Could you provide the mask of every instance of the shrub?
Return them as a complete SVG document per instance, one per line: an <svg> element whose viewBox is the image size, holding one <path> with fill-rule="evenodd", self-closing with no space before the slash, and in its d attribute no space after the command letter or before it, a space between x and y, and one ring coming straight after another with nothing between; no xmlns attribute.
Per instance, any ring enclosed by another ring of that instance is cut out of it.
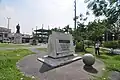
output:
<svg viewBox="0 0 120 80"><path fill-rule="evenodd" d="M84 51L84 46L83 42L76 42L75 52L76 51Z"/></svg>
<svg viewBox="0 0 120 80"><path fill-rule="evenodd" d="M33 45L37 45L38 44L38 40L32 39L34 40L31 40L30 44Z"/></svg>
<svg viewBox="0 0 120 80"><path fill-rule="evenodd" d="M88 40L85 40L84 43L89 49L90 45L93 45L92 41Z"/></svg>
<svg viewBox="0 0 120 80"><path fill-rule="evenodd" d="M120 62L120 56L119 55L112 57L116 60L119 60Z"/></svg>
<svg viewBox="0 0 120 80"><path fill-rule="evenodd" d="M106 42L105 43L104 41L103 46L107 48L111 48L115 49L118 48L118 42L116 41L108 41Z"/></svg>
<svg viewBox="0 0 120 80"><path fill-rule="evenodd" d="M118 40L118 48L120 48L120 40Z"/></svg>

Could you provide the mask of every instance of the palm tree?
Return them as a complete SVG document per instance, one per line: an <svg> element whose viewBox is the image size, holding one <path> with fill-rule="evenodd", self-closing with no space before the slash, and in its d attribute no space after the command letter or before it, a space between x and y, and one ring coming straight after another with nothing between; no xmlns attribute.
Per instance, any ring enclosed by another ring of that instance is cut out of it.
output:
<svg viewBox="0 0 120 80"><path fill-rule="evenodd" d="M53 31L54 31L58 32L59 30L59 29L55 27L55 28L50 29Z"/></svg>
<svg viewBox="0 0 120 80"><path fill-rule="evenodd" d="M70 26L68 25L63 28L64 32L71 33L72 33L72 28L68 27Z"/></svg>

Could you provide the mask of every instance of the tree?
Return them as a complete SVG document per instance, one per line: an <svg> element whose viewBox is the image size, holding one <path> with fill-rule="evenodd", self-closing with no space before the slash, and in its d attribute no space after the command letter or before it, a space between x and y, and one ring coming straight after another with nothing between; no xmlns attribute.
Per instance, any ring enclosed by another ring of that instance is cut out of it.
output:
<svg viewBox="0 0 120 80"><path fill-rule="evenodd" d="M68 27L70 26L68 25L63 28L64 32L66 32L72 34L72 28Z"/></svg>
<svg viewBox="0 0 120 80"><path fill-rule="evenodd" d="M87 39L87 35L88 36L86 32L86 28L87 30L85 23L85 22L88 18L89 13L90 14L87 10L86 15L84 15L80 13L79 17L79 21L77 21L77 28L75 32L76 32L76 39L78 40L82 40Z"/></svg>
<svg viewBox="0 0 120 80"><path fill-rule="evenodd" d="M59 28L53 28L50 30L57 32L64 32L64 30Z"/></svg>
<svg viewBox="0 0 120 80"><path fill-rule="evenodd" d="M103 15L108 19L108 23L111 24L115 23L118 19L120 15L120 5L118 1L119 0L85 0L85 3L88 3L88 7L87 5L88 9L92 10L96 17L98 17Z"/></svg>
<svg viewBox="0 0 120 80"><path fill-rule="evenodd" d="M120 39L119 35L120 33L120 20L117 20L116 23L115 23L111 25L111 30L110 28L111 32L112 33L115 35L116 40Z"/></svg>
<svg viewBox="0 0 120 80"><path fill-rule="evenodd" d="M95 41L96 40L101 39L103 34L105 31L106 24L105 24L104 20L100 21L101 20L94 20L94 22L89 22L87 26L87 32L89 36L88 38L91 40Z"/></svg>

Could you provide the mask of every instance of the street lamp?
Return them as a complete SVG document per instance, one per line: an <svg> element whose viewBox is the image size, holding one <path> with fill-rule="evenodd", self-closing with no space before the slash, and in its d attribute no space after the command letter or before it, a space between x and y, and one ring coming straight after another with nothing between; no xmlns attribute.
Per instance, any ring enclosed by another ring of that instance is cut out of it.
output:
<svg viewBox="0 0 120 80"><path fill-rule="evenodd" d="M102 34L103 42L105 39L105 38L104 34Z"/></svg>
<svg viewBox="0 0 120 80"><path fill-rule="evenodd" d="M114 41L114 36L116 35L112 34L113 39Z"/></svg>
<svg viewBox="0 0 120 80"><path fill-rule="evenodd" d="M74 28L76 31L76 0L74 2Z"/></svg>
<svg viewBox="0 0 120 80"><path fill-rule="evenodd" d="M9 30L9 23L11 18L9 17L7 17L8 21L8 26L7 26Z"/></svg>

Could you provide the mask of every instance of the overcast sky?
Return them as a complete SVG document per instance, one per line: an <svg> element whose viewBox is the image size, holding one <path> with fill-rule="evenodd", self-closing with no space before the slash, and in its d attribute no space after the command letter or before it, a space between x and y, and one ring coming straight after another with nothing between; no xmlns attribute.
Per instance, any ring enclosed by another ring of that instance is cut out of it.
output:
<svg viewBox="0 0 120 80"><path fill-rule="evenodd" d="M44 28L47 29L49 24L50 28L58 27L62 28L67 25L69 24L72 28L74 27L74 23L73 19L74 15L74 0L0 0L0 26L7 27L7 17L10 17L10 30L11 28L13 33L14 32L16 31L16 26L19 22L21 29L21 33L27 33L31 34L33 28L35 29L36 26L38 26L38 28L42 28L42 24L44 24ZM84 3L84 0L77 0L77 14L78 16L81 12L82 13L84 14L87 10L86 5L88 5ZM94 16L90 16L88 20L89 21L94 20Z"/></svg>

